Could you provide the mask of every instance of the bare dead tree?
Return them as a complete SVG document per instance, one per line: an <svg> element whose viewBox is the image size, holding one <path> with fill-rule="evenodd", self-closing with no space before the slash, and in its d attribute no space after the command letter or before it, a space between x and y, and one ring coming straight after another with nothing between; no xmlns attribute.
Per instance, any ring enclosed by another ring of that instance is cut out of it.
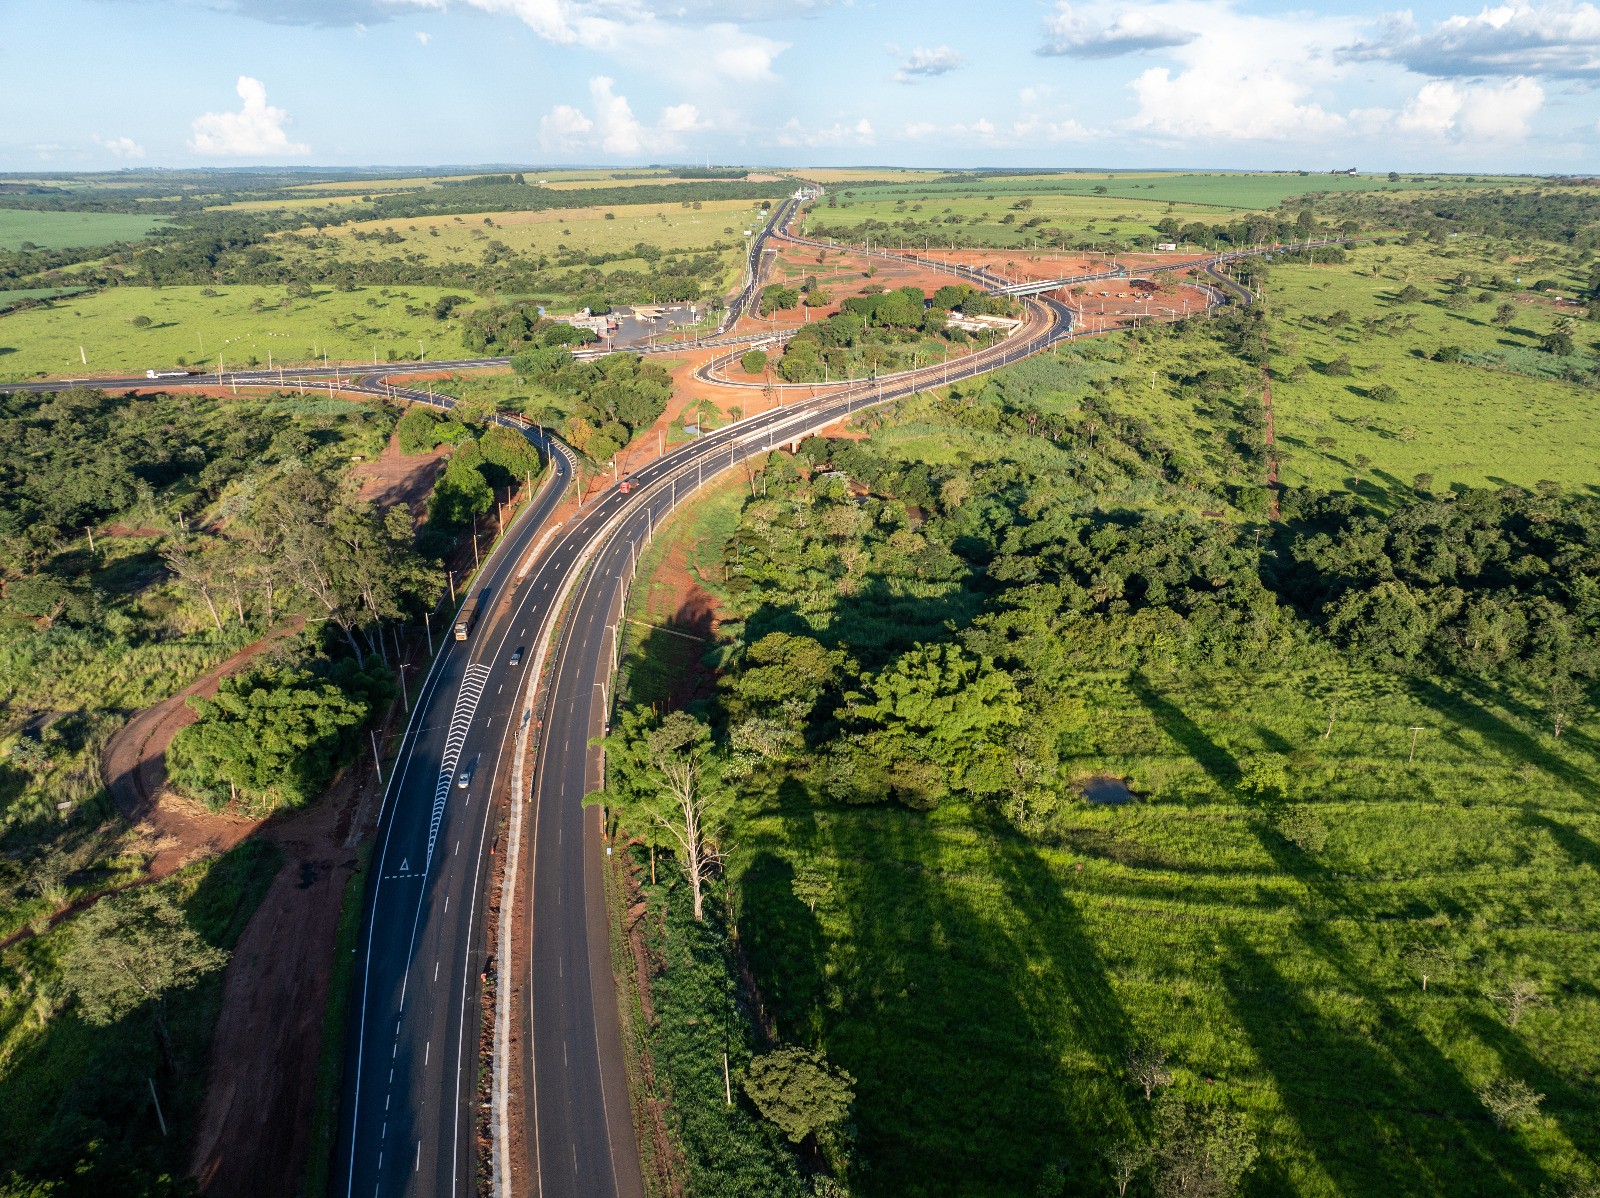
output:
<svg viewBox="0 0 1600 1198"><path fill-rule="evenodd" d="M1155 1090L1172 1082L1173 1076L1167 1065L1166 1052L1154 1043L1143 1042L1130 1051L1127 1062L1130 1077L1143 1091L1147 1102L1152 1100Z"/></svg>
<svg viewBox="0 0 1600 1198"><path fill-rule="evenodd" d="M1508 1023L1513 1029L1517 1026L1523 1014L1532 1007L1543 1005L1546 1001L1536 982L1526 978L1510 980L1501 990L1489 993L1488 997L1497 1004L1505 1008Z"/></svg>

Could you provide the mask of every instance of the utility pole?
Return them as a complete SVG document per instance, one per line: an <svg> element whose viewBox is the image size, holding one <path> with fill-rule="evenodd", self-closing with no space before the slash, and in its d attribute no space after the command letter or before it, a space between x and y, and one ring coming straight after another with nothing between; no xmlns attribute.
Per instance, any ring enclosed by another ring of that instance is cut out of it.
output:
<svg viewBox="0 0 1600 1198"><path fill-rule="evenodd" d="M1408 756L1408 765L1414 761L1415 750L1419 733L1424 729L1420 726L1412 726L1410 730L1412 734L1410 748L1410 752Z"/></svg>

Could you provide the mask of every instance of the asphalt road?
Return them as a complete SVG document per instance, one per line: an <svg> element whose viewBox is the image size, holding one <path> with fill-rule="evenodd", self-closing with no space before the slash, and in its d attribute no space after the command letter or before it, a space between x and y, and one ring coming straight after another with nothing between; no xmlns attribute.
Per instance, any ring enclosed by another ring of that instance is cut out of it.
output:
<svg viewBox="0 0 1600 1198"><path fill-rule="evenodd" d="M599 785L599 756L589 741L603 731L623 589L638 547L664 515L727 467L798 439L872 404L998 368L1071 336L1069 310L1052 300L1025 300L1032 317L1027 331L966 359L763 413L696 439L635 472L632 495L611 488L547 541L539 533L573 474L571 452L556 446L551 480L491 554L475 587L480 616L466 642L448 641L420 691L385 795L357 952L334 1175L337 1194L451 1196L476 1193L475 1115L481 990L487 969L483 916L494 832L492 799L508 783L526 673L533 668L540 629L570 586L575 594L559 637L536 741L539 762L529 803L531 856L524 874L532 948L525 963L528 1005L522 1010L527 1159L539 1198L637 1198L642 1188L621 1057L602 888L603 849L597 812L581 808L582 796ZM503 358L359 368L249 373L186 380L191 384L275 385L340 377L352 388L428 402L425 392L391 389L383 380L413 371L503 365ZM757 292L771 226L753 240L748 284L729 308L728 326ZM92 386L150 386L137 378L84 380ZM784 201L773 225L787 221L794 202ZM61 389L60 381L18 389Z"/></svg>

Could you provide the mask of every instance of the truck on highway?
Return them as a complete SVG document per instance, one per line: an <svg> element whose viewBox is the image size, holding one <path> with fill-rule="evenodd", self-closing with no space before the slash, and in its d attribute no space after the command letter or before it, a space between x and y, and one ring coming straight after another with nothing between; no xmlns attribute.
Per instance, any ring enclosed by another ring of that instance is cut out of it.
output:
<svg viewBox="0 0 1600 1198"><path fill-rule="evenodd" d="M457 616L454 626L454 638L459 641L466 641L476 620L478 606L477 602L470 602L461 609Z"/></svg>
<svg viewBox="0 0 1600 1198"><path fill-rule="evenodd" d="M619 483L619 491L623 494L629 494L633 488L634 484L631 475L625 472L622 476Z"/></svg>
<svg viewBox="0 0 1600 1198"><path fill-rule="evenodd" d="M147 378L152 379L175 378L186 378L200 372L183 369L159 370L149 368L146 373Z"/></svg>

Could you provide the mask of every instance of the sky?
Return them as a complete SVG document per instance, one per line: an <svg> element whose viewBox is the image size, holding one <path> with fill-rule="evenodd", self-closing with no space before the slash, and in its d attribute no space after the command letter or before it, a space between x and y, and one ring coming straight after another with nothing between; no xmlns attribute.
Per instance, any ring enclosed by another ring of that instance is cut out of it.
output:
<svg viewBox="0 0 1600 1198"><path fill-rule="evenodd" d="M264 0L0 0L0 171L256 165L641 164L658 162L969 167L1132 167L1600 173L1600 6L1558 1L1478 7L1449 0L1425 0L1404 11L1379 4L1205 0L1083 4L1053 0Z"/></svg>

